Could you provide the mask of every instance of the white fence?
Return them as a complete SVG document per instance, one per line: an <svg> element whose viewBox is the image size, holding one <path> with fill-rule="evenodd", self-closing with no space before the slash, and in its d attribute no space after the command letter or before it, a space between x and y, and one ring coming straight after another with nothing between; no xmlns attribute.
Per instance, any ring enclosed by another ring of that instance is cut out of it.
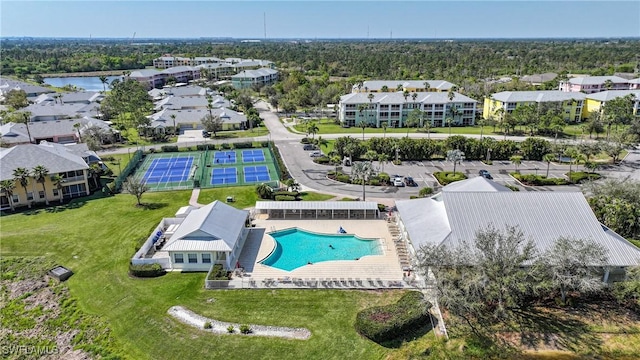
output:
<svg viewBox="0 0 640 360"><path fill-rule="evenodd" d="M169 258L153 258L147 257L154 245L154 237L157 241L161 241L155 237L158 237L166 236L165 231L170 225L179 224L185 219L177 218L163 218L160 222L154 229L138 251L136 252L130 262L135 265L142 264L147 264L158 263L165 269L170 269L170 263Z"/></svg>

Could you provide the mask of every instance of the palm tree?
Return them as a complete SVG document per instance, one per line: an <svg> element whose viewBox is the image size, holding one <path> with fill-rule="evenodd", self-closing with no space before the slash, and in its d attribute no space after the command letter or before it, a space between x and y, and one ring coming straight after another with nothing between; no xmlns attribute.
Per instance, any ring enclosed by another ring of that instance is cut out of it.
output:
<svg viewBox="0 0 640 360"><path fill-rule="evenodd" d="M22 116L23 117L17 117L17 122L25 124L28 135L29 141L29 143L33 143L32 136L31 136L29 124L31 120L30 117L31 112L21 112Z"/></svg>
<svg viewBox="0 0 640 360"><path fill-rule="evenodd" d="M262 184L256 186L256 191L258 195L261 199L271 199L273 196L273 189L268 185L264 183L260 183Z"/></svg>
<svg viewBox="0 0 640 360"><path fill-rule="evenodd" d="M100 188L99 179L103 171L103 169L96 163L94 163L89 166L89 176L93 179L96 190Z"/></svg>
<svg viewBox="0 0 640 360"><path fill-rule="evenodd" d="M388 163L389 159L389 155L385 153L383 153L378 155L378 160L382 166L382 172L384 172L384 167L387 161Z"/></svg>
<svg viewBox="0 0 640 360"><path fill-rule="evenodd" d="M42 184L42 186L45 196L45 201L46 205L49 205L48 196L47 198L46 189L46 184L45 186L46 179L49 173L49 171L45 166L41 165L37 165L37 166L33 168L32 173L33 176L36 181Z"/></svg>
<svg viewBox="0 0 640 360"><path fill-rule="evenodd" d="M450 117L448 117L445 121L445 122L447 125L449 129L449 136L451 136L452 132L452 128L451 128L453 121L454 120Z"/></svg>
<svg viewBox="0 0 640 360"><path fill-rule="evenodd" d="M322 136L318 136L320 137L316 140L316 143L321 150L322 148L323 147L327 147L329 143L327 139L322 138Z"/></svg>
<svg viewBox="0 0 640 360"><path fill-rule="evenodd" d="M16 187L16 183L14 179L10 179L6 180L0 181L0 191L2 191L5 195L6 196L10 206L12 212L15 211L13 203L13 194Z"/></svg>
<svg viewBox="0 0 640 360"><path fill-rule="evenodd" d="M108 82L108 80L106 76L105 75L101 75L100 77L99 75L99 80L100 80L103 86L103 92L106 92L106 85Z"/></svg>
<svg viewBox="0 0 640 360"><path fill-rule="evenodd" d="M307 128L307 132L312 135L312 139L316 138L315 137L315 134L320 130L315 122L310 124L309 125Z"/></svg>
<svg viewBox="0 0 640 360"><path fill-rule="evenodd" d="M358 124L358 126L362 128L362 136L363 142L365 139L365 130L367 126L367 123L363 120L361 120Z"/></svg>
<svg viewBox="0 0 640 360"><path fill-rule="evenodd" d="M389 89L387 85L383 85L381 88L381 92L385 93L389 91Z"/></svg>
<svg viewBox="0 0 640 360"><path fill-rule="evenodd" d="M426 81L423 83L425 88L425 92L429 92L430 90L430 85L428 81Z"/></svg>
<svg viewBox="0 0 640 360"><path fill-rule="evenodd" d="M171 114L170 117L172 119L173 123L173 135L175 136L177 131L176 126L176 114Z"/></svg>
<svg viewBox="0 0 640 360"><path fill-rule="evenodd" d="M27 195L27 187L29 183L30 174L29 173L28 169L20 167L17 168L13 170L13 174L15 182L19 183L21 187L23 187L25 194L26 197ZM32 203L28 202L28 207L31 208L31 204Z"/></svg>
<svg viewBox="0 0 640 360"><path fill-rule="evenodd" d="M577 158L579 153L575 147L569 147L564 151L564 155L570 158L569 165L570 163L569 176L570 181L571 181L572 167L573 163L575 162Z"/></svg>
<svg viewBox="0 0 640 360"><path fill-rule="evenodd" d="M510 161L515 165L515 171L516 173L520 172L518 170L519 165L522 163L522 156L515 155L510 157Z"/></svg>
<svg viewBox="0 0 640 360"><path fill-rule="evenodd" d="M453 149L455 150L451 150L447 151L446 160L449 161L453 162L454 166L453 174L455 175L456 171L456 168L457 164L465 159L465 153L458 149Z"/></svg>
<svg viewBox="0 0 640 360"><path fill-rule="evenodd" d="M543 157L543 161L547 162L546 178L550 177L549 176L550 163L554 161L556 158L556 156L554 154L550 153L549 154L545 154Z"/></svg>
<svg viewBox="0 0 640 360"><path fill-rule="evenodd" d="M78 136L78 140L81 144L82 140L80 130L81 124L79 123L75 123L74 122L73 127L77 132Z"/></svg>
<svg viewBox="0 0 640 360"><path fill-rule="evenodd" d="M373 93L369 93L368 97L370 104L369 102L368 112L368 116L370 115L369 112L371 110L372 106L372 101L374 98L374 97ZM376 120L376 124L377 124L379 120L379 118L377 122ZM369 121L369 119L366 120Z"/></svg>
<svg viewBox="0 0 640 360"><path fill-rule="evenodd" d="M362 189L363 193L362 196L362 200L365 201L366 199L366 190L365 186L367 182L375 173L373 166L370 161L366 161L360 162L353 163L352 172L353 176L357 179L362 179Z"/></svg>
<svg viewBox="0 0 640 360"><path fill-rule="evenodd" d="M64 183L64 177L58 174L56 174L51 177L51 181L54 188L58 190L60 203L62 203L63 199L62 188L63 188L62 184Z"/></svg>
<svg viewBox="0 0 640 360"><path fill-rule="evenodd" d="M383 138L386 138L386 133L388 125L386 121L381 124L381 125L383 129Z"/></svg>

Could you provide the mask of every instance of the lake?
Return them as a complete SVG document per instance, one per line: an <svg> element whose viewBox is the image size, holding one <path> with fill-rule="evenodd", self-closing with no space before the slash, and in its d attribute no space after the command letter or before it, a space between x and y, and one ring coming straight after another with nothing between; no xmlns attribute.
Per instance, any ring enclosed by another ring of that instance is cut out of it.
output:
<svg viewBox="0 0 640 360"><path fill-rule="evenodd" d="M44 78L44 82L52 86L59 87L63 87L66 85L72 85L87 91L103 91L103 85L99 78L100 77L52 77L50 78ZM115 79L121 79L123 76L108 76L107 79L109 84ZM109 89L108 83L105 88Z"/></svg>

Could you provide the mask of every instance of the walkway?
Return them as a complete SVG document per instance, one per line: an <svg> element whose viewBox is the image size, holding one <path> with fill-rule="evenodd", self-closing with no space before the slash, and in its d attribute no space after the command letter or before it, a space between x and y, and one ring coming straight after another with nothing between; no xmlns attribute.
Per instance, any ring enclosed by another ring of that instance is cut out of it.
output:
<svg viewBox="0 0 640 360"><path fill-rule="evenodd" d="M192 191L192 193L189 201L189 205L196 207L199 207L197 208L204 206L203 204L198 203L198 200L200 192L200 188L194 188Z"/></svg>

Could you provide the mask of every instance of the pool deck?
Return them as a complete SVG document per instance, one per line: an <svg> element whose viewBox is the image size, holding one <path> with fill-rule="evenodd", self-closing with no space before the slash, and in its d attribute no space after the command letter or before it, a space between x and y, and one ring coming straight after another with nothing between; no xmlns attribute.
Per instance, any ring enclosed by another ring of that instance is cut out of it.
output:
<svg viewBox="0 0 640 360"><path fill-rule="evenodd" d="M412 288L405 280L404 276L386 220L279 220L255 219L256 226L249 235L239 259L240 264L245 270L244 275L236 274L230 284L230 287L255 288L322 288L347 289ZM275 246L275 241L269 234L269 232L296 227L313 232L335 234L341 225L349 233L364 238L377 238L381 240L383 255L364 256L358 260L345 260L321 262L286 271L258 263L271 253Z"/></svg>

